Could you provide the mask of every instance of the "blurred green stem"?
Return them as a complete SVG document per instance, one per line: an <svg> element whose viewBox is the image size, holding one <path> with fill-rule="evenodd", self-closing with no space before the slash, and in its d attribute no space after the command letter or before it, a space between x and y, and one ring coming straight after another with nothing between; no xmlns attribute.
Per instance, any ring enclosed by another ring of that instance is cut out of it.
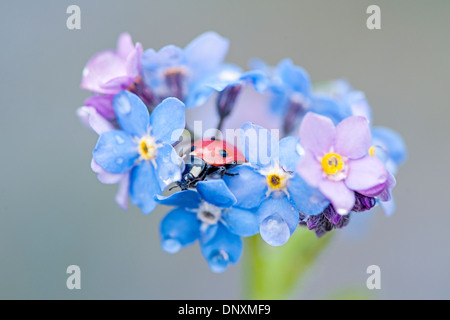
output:
<svg viewBox="0 0 450 320"><path fill-rule="evenodd" d="M333 236L329 234L321 238L317 238L314 233L304 228L300 228L296 230L287 243L280 247L273 247L265 243L259 235L254 236L246 239L245 247L244 268L244 299L286 299L316 260L320 254L330 241Z"/></svg>

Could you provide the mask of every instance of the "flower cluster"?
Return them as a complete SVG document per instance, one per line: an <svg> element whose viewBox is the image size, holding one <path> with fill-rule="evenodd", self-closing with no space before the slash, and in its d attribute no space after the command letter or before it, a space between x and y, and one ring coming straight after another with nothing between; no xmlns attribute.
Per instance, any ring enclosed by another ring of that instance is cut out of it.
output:
<svg viewBox="0 0 450 320"><path fill-rule="evenodd" d="M168 253L174 253L198 241L202 254L213 271L222 272L239 260L243 249L242 238L258 234L271 246L281 246L287 242L298 226L313 230L319 237L336 228L341 229L350 223L351 216L380 205L389 216L395 208L392 192L398 167L405 161L407 154L403 139L392 129L372 126L371 110L364 93L354 90L344 79L313 86L306 71L286 58L273 68L260 60L252 60L250 70L244 71L237 66L223 62L229 47L228 40L213 32L208 32L196 38L183 49L170 45L158 50L148 49L144 51L140 43L134 44L129 34L120 35L116 50L102 51L91 58L83 71L81 87L93 93L78 110L78 115L83 123L99 135L90 166L103 184L120 184L115 200L123 209L127 209L129 200L145 214L152 212L158 204L171 206L172 210L162 219L160 226L161 247ZM208 130L193 131L190 126L199 122Z"/></svg>

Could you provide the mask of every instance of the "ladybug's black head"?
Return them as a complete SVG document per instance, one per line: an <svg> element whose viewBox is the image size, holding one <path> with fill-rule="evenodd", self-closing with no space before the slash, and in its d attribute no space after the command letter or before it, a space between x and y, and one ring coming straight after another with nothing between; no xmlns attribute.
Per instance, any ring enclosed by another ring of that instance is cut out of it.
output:
<svg viewBox="0 0 450 320"><path fill-rule="evenodd" d="M194 156L190 156L185 163L185 168L182 174L181 180L178 183L179 187L183 190L187 189L194 186L199 181L203 180L206 175L207 169L207 165L203 159Z"/></svg>

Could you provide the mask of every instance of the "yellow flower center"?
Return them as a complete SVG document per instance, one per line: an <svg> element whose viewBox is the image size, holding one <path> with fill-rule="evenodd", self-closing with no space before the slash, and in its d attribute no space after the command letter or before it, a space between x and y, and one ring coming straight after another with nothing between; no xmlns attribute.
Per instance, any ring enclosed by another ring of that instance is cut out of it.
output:
<svg viewBox="0 0 450 320"><path fill-rule="evenodd" d="M266 177L266 181L268 186L272 191L277 190L285 190L287 186L290 177L291 177L290 173L289 173L285 171L281 168L277 166L273 167L266 171L261 173L265 175Z"/></svg>
<svg viewBox="0 0 450 320"><path fill-rule="evenodd" d="M369 155L372 156L376 156L376 148L375 146L371 146L369 149Z"/></svg>
<svg viewBox="0 0 450 320"><path fill-rule="evenodd" d="M272 174L267 176L267 180L268 186L272 188L273 189L277 190L281 188L282 188L282 177L276 174Z"/></svg>
<svg viewBox="0 0 450 320"><path fill-rule="evenodd" d="M144 136L139 140L138 145L138 151L142 159L147 160L153 160L156 156L157 152L157 148L156 141L150 136Z"/></svg>
<svg viewBox="0 0 450 320"><path fill-rule="evenodd" d="M176 66L174 67L170 67L165 70L165 75L167 76L171 76L180 74L183 75L187 73L186 68L182 66Z"/></svg>
<svg viewBox="0 0 450 320"><path fill-rule="evenodd" d="M324 156L321 162L323 170L327 175L335 175L341 172L344 167L344 162L343 158L339 154L333 153L329 153Z"/></svg>

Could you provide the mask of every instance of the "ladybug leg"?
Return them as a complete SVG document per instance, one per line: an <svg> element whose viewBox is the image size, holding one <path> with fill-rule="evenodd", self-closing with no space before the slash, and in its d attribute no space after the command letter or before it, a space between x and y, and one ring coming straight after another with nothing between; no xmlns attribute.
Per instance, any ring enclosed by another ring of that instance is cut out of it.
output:
<svg viewBox="0 0 450 320"><path fill-rule="evenodd" d="M224 171L224 175L231 176L236 176L240 174L238 173L231 173L226 171L225 173Z"/></svg>
<svg viewBox="0 0 450 320"><path fill-rule="evenodd" d="M215 172L216 174L220 175L221 179L223 176L226 172L227 168L224 166L219 166Z"/></svg>
<svg viewBox="0 0 450 320"><path fill-rule="evenodd" d="M230 173L229 170L230 170L237 166L237 165L238 164L234 163L232 164L223 168L225 168L225 170L222 176L223 178L223 175L231 176L235 176L240 174L238 173Z"/></svg>
<svg viewBox="0 0 450 320"><path fill-rule="evenodd" d="M224 175L231 177L237 176L240 174L237 172L232 173L230 172L225 172Z"/></svg>
<svg viewBox="0 0 450 320"><path fill-rule="evenodd" d="M182 187L178 184L175 185L170 188L169 187L169 191L170 191L176 188L179 188L183 190L183 188L180 188Z"/></svg>
<svg viewBox="0 0 450 320"><path fill-rule="evenodd" d="M294 173L293 171L289 171L284 169L283 167L282 169L283 171L291 175L295 174Z"/></svg>

